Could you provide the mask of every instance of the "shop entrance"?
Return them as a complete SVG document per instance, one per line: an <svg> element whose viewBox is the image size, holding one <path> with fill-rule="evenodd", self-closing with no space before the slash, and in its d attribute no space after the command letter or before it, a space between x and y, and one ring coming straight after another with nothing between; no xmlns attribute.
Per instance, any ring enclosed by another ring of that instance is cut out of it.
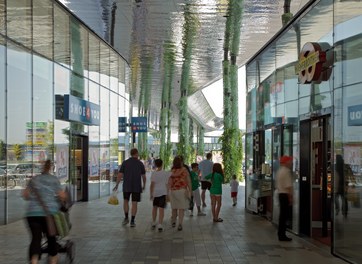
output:
<svg viewBox="0 0 362 264"><path fill-rule="evenodd" d="M72 190L72 195L75 201L88 201L88 137L81 135L76 135L72 134L70 138L71 138L70 143L70 180L74 187Z"/></svg>
<svg viewBox="0 0 362 264"><path fill-rule="evenodd" d="M300 232L305 235L309 236L321 242L329 245L331 242L331 123L330 115L310 120L302 121L300 125L300 169L301 173L300 192Z"/></svg>

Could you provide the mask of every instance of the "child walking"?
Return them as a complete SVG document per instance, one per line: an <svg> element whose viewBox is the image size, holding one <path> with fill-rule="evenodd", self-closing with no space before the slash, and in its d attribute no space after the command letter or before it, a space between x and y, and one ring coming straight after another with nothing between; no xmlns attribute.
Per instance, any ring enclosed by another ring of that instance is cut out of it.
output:
<svg viewBox="0 0 362 264"><path fill-rule="evenodd" d="M237 177L238 176L234 175L233 174L232 179L230 182L231 190L231 197L233 201L233 206L236 206L237 202L237 198L239 183L237 179Z"/></svg>
<svg viewBox="0 0 362 264"><path fill-rule="evenodd" d="M199 180L199 175L198 164L196 163L192 163L191 166L192 171L191 172L192 195L191 199L190 212L190 216L193 216L193 211L194 205L195 203L197 208L198 214L196 215L201 216L205 216L206 214L201 211L201 198L199 188L200 185Z"/></svg>
<svg viewBox="0 0 362 264"><path fill-rule="evenodd" d="M170 172L165 172L167 171L162 170L163 161L161 159L157 159L154 161L156 168L156 170L152 172L151 176L150 195L150 199L153 200L152 219L152 224L151 228L154 230L156 227L157 209L159 213L158 224L157 228L159 232L163 232L163 227L164 209L166 206L166 195L168 195L168 190L167 186L170 175Z"/></svg>
<svg viewBox="0 0 362 264"><path fill-rule="evenodd" d="M223 218L219 218L220 208L221 210L222 192L222 185L224 181L224 179L222 167L220 163L214 163L213 166L212 173L206 176L205 179L210 180L211 180L210 196L211 198L211 206L213 218L213 222L223 222Z"/></svg>

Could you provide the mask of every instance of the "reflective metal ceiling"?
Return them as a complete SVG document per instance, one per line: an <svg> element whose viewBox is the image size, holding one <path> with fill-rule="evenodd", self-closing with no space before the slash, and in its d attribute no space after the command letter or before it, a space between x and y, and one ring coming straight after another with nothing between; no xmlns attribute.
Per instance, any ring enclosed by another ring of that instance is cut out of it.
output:
<svg viewBox="0 0 362 264"><path fill-rule="evenodd" d="M197 16L198 22L196 38L193 44L190 77L192 88L188 106L190 115L208 130L218 128L222 123L212 110L208 103L200 90L222 77L222 65L225 24L228 14L228 0L196 0L192 1L182 0L58 0L61 2L100 36L110 43L128 62L133 72L137 73L137 86L139 90L141 79L141 74L146 67L152 67L152 72L149 77L152 84L150 112L157 124L161 106L162 85L164 76L164 43L173 43L176 48L176 56L172 107L174 111L173 116L176 125L178 116L177 103L180 96L180 84L182 64L184 60L183 53L183 31L185 24L185 7L187 6L192 14ZM239 51L237 63L240 67L265 44L281 27L281 16L283 12L284 0L244 0ZM309 0L291 0L291 12L294 14L306 4ZM139 92L136 92L135 105L137 105Z"/></svg>

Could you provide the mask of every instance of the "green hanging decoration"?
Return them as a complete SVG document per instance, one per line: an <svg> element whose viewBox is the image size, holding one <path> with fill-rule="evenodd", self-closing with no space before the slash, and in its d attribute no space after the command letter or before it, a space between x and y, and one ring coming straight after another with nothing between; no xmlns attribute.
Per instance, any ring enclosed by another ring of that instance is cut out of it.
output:
<svg viewBox="0 0 362 264"><path fill-rule="evenodd" d="M164 46L164 67L165 71L162 90L161 114L160 127L161 136L160 153L160 158L163 160L164 168L168 168L170 161L170 153L168 150L168 139L167 135L171 133L171 129L169 132L167 127L170 127L168 120L170 109L170 102L172 95L171 96L172 86L172 80L173 70L175 58L175 45L172 43L166 43Z"/></svg>
<svg viewBox="0 0 362 264"><path fill-rule="evenodd" d="M196 34L199 22L196 14L192 13L190 9L191 5L186 3L184 12L185 20L183 36L183 57L184 59L182 67L181 83L180 88L181 93L181 97L179 101L179 141L177 145L177 154L183 156L185 161L190 159L189 125L189 121L187 109L187 99L189 92L190 86L189 88L190 71L192 50L194 41Z"/></svg>
<svg viewBox="0 0 362 264"><path fill-rule="evenodd" d="M237 57L240 39L240 30L243 2L244 1L231 0L229 4L228 14L226 23L224 45L223 77L224 93L224 132L220 139L222 143L222 153L225 177L228 182L231 178L235 173L239 179L242 179L242 172L241 168L242 164L242 135L239 129L238 108L238 68L236 64ZM230 53L230 61L229 58L229 51Z"/></svg>
<svg viewBox="0 0 362 264"><path fill-rule="evenodd" d="M198 134L197 151L197 155L204 156L204 147L205 149L204 140L204 129L200 124L198 127Z"/></svg>

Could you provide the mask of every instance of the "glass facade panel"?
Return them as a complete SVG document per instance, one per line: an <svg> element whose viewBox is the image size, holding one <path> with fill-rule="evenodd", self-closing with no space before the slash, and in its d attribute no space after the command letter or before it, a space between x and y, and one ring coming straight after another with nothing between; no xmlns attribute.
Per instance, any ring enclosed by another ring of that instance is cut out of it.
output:
<svg viewBox="0 0 362 264"><path fill-rule="evenodd" d="M118 93L119 71L119 63L118 56L115 52L111 50L110 53L110 86L111 90L117 93Z"/></svg>
<svg viewBox="0 0 362 264"><path fill-rule="evenodd" d="M110 50L107 45L102 43L100 47L100 84L106 87L109 87L110 75Z"/></svg>
<svg viewBox="0 0 362 264"><path fill-rule="evenodd" d="M4 40L0 35L0 190L4 189L7 184L7 178L5 173L6 165L6 124L5 120L6 110L6 104L5 89L6 85L5 80L6 80L5 76L5 63L6 59L5 48L5 44ZM6 201L5 197L6 193L5 191L0 191L0 225L5 224L6 218L5 210L6 206Z"/></svg>
<svg viewBox="0 0 362 264"><path fill-rule="evenodd" d="M56 171L56 175L62 184L69 180L69 150L70 124L69 122L57 119L54 119L54 145L55 159L54 157ZM71 73L68 69L61 66L57 64L54 64L54 93L56 97L58 95L63 96L70 93L70 87ZM70 181L70 186L74 198L74 188L75 182ZM58 101L55 104L57 108Z"/></svg>
<svg viewBox="0 0 362 264"><path fill-rule="evenodd" d="M27 178L25 174L25 168L19 166L26 166L30 168L33 161L32 156L27 154L31 151L32 138L30 134L33 132L32 119L32 100L31 55L21 48L12 43L8 42L7 51L7 138L7 175L14 178L17 186L24 188L27 183ZM18 209L23 207L25 203L20 194L21 191L17 188L8 192L8 218L9 222L19 219L23 216L23 211Z"/></svg>
<svg viewBox="0 0 362 264"><path fill-rule="evenodd" d="M5 20L5 0L0 0L0 33L5 34L5 23L6 25Z"/></svg>
<svg viewBox="0 0 362 264"><path fill-rule="evenodd" d="M109 89L101 88L100 99L100 104L102 107L101 115L101 119L100 142L100 155L101 159L100 164L100 185L101 191L100 195L103 196L109 194L110 190L110 124L109 126L110 120L110 115L109 110L110 100L109 98L110 94Z"/></svg>
<svg viewBox="0 0 362 264"><path fill-rule="evenodd" d="M71 66L70 65L70 34L69 15L61 8L54 4L54 60L59 63L67 67Z"/></svg>
<svg viewBox="0 0 362 264"><path fill-rule="evenodd" d="M114 186L117 179L118 173L118 107L119 97L116 93L110 92L110 182L111 182L110 186L111 190L112 190Z"/></svg>
<svg viewBox="0 0 362 264"><path fill-rule="evenodd" d="M71 56L72 70L76 73L85 77L88 77L86 69L88 69L88 34L84 27L82 26L73 18L71 21Z"/></svg>
<svg viewBox="0 0 362 264"><path fill-rule="evenodd" d="M89 66L89 78L95 82L99 83L100 77L100 42L94 35L90 34L89 35L89 52L88 56Z"/></svg>
<svg viewBox="0 0 362 264"><path fill-rule="evenodd" d="M100 126L89 126L89 165L90 167L88 177L89 175L89 200L100 198ZM100 88L99 84L89 81L89 101L96 104L100 105Z"/></svg>
<svg viewBox="0 0 362 264"><path fill-rule="evenodd" d="M38 164L47 159L53 160L54 143L53 98L53 63L50 61L41 57L33 55L33 115L32 142L30 142L32 147L32 155L33 162ZM33 173L39 173L39 169L38 171L33 171Z"/></svg>
<svg viewBox="0 0 362 264"><path fill-rule="evenodd" d="M33 50L52 60L53 58L53 13L52 15L53 9L53 3L48 0L37 0L33 2Z"/></svg>
<svg viewBox="0 0 362 264"><path fill-rule="evenodd" d="M32 15L31 1L25 0L12 0L6 2L6 6L7 10L6 14L7 22L7 35L15 41L20 43L26 47L31 48L32 42L32 20L31 13Z"/></svg>

